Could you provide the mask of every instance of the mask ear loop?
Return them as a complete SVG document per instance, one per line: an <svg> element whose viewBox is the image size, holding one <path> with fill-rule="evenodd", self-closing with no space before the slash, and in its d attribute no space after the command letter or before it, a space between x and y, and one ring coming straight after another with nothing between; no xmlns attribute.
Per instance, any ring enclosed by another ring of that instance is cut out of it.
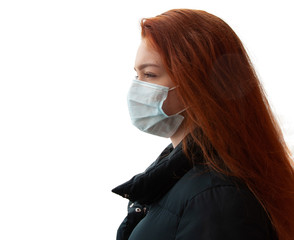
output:
<svg viewBox="0 0 294 240"><path fill-rule="evenodd" d="M180 111L175 114L172 115L178 115L185 111L189 108L189 106ZM169 89L169 91L171 91L179 87L179 85L178 85L176 86L175 86Z"/></svg>
<svg viewBox="0 0 294 240"><path fill-rule="evenodd" d="M169 88L169 91L171 91L179 87L178 85L176 86L175 86L171 88Z"/></svg>
<svg viewBox="0 0 294 240"><path fill-rule="evenodd" d="M177 115L180 114L188 109L190 107L187 107L185 108L177 113L176 112Z"/></svg>

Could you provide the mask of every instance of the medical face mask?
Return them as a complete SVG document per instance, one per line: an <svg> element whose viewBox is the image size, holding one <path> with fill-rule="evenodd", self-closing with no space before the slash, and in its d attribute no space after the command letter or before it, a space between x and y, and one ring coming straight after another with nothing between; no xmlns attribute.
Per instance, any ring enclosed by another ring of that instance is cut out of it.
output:
<svg viewBox="0 0 294 240"><path fill-rule="evenodd" d="M134 80L129 90L127 99L129 111L132 123L139 129L144 132L159 136L168 138L172 136L177 130L181 124L184 118L180 113L184 111L180 111L180 112L170 116L166 115L162 109L163 102L166 100L169 91L173 89L168 87L146 82L139 80Z"/></svg>

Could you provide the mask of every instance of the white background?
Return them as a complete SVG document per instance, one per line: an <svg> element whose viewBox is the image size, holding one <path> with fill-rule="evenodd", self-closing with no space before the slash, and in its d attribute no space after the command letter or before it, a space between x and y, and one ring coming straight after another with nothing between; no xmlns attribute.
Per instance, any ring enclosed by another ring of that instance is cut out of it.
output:
<svg viewBox="0 0 294 240"><path fill-rule="evenodd" d="M294 17L291 1L221 1L198 0L162 1L154 0L144 1L36 0L18 1L0 1L0 239L39 239L115 239L116 229L125 216L127 200L111 193L111 189L145 169L169 142L168 140L142 133L130 124L126 103L126 93L135 74L133 69L135 56L140 39L139 20L144 17L151 17L173 8L191 8L205 10L222 18L234 29L244 43L255 66L285 133L285 137L292 149L294 145L293 84L293 66L294 44L293 27Z"/></svg>

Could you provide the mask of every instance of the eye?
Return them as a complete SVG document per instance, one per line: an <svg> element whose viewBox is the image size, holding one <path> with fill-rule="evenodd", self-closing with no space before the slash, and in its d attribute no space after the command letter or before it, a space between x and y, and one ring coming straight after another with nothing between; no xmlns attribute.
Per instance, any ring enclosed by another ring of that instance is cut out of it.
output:
<svg viewBox="0 0 294 240"><path fill-rule="evenodd" d="M145 74L144 72L144 77L147 78L153 78L157 76L153 73L147 72Z"/></svg>
<svg viewBox="0 0 294 240"><path fill-rule="evenodd" d="M135 76L135 80L136 79L148 81L146 80L157 77L157 75L151 72L143 72L139 73L139 74Z"/></svg>

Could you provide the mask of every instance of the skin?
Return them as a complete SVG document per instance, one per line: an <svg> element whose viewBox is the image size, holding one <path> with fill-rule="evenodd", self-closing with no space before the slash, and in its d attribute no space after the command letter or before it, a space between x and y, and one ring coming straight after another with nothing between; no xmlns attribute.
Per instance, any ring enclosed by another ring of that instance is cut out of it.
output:
<svg viewBox="0 0 294 240"><path fill-rule="evenodd" d="M168 74L163 66L161 58L158 52L149 46L143 38L138 49L135 62L135 66L134 68L137 73L137 79L148 82L164 86L171 88L176 86ZM163 104L162 108L164 112L168 115L172 115L177 113L184 109L183 104L179 100L176 90L170 90L166 99ZM186 134L182 126L182 124L171 138L170 138L174 148L179 144Z"/></svg>

